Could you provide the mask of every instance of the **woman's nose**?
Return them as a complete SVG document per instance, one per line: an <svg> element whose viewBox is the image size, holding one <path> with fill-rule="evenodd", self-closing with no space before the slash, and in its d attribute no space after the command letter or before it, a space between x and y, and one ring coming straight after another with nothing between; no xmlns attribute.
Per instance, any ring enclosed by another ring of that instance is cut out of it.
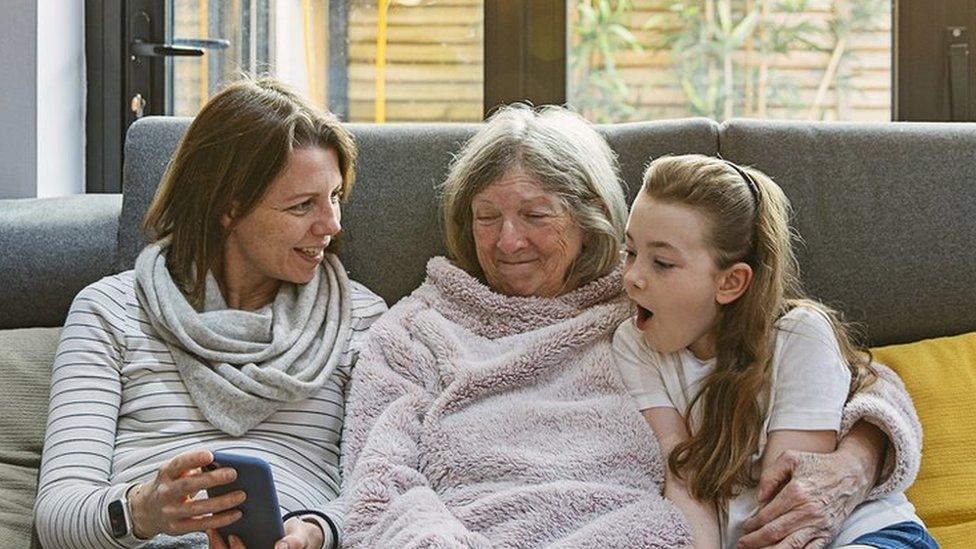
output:
<svg viewBox="0 0 976 549"><path fill-rule="evenodd" d="M503 222L497 245L500 251L507 254L513 253L525 246L525 239L522 228L515 222L511 220L505 220Z"/></svg>
<svg viewBox="0 0 976 549"><path fill-rule="evenodd" d="M327 205L319 214L312 226L312 232L317 236L331 236L336 234L341 230L341 226L339 216L338 209Z"/></svg>

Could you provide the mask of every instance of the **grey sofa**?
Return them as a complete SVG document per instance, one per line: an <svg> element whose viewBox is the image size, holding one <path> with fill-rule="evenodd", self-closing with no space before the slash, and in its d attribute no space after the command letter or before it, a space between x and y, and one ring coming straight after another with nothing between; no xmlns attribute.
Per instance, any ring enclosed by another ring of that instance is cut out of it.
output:
<svg viewBox="0 0 976 549"><path fill-rule="evenodd" d="M796 209L795 224L805 241L798 253L808 291L864 323L872 344L903 342L976 330L976 199L976 124L831 124L735 120L720 125L702 118L599 127L619 156L622 175L633 198L648 160L664 154L699 153L715 155L763 169L783 187ZM148 117L132 125L125 144L124 194L0 202L0 380L5 390L0 392L0 547L26 547L30 538L30 515L45 426L49 372L59 331L74 295L86 285L109 273L129 269L144 242L138 227L168 161L189 119ZM343 215L345 236L342 260L352 276L393 304L421 282L428 257L443 252L438 224L436 188L459 145L477 129L477 125L349 125L361 150L356 187Z"/></svg>

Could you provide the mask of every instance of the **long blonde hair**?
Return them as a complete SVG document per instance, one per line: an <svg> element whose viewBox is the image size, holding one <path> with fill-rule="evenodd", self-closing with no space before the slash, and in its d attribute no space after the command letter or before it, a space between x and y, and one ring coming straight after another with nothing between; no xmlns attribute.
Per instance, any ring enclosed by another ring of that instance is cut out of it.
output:
<svg viewBox="0 0 976 549"><path fill-rule="evenodd" d="M768 176L752 168L736 166L724 160L698 155L659 157L646 170L641 191L658 201L688 206L705 216L710 231L705 236L717 269L723 269L744 261L753 269L753 279L741 297L720 309L713 329L717 363L685 411L686 422L695 406L709 413L703 413L701 424L685 442L676 446L669 457L669 469L687 480L691 492L697 499L724 501L733 497L739 488L757 484L749 459L758 449L764 414L759 397L768 389L776 322L795 307L807 307L822 312L830 322L852 376L850 395L875 380L870 354L855 343L851 330L836 311L805 296L800 283L798 264L792 249L791 208L785 194Z"/></svg>

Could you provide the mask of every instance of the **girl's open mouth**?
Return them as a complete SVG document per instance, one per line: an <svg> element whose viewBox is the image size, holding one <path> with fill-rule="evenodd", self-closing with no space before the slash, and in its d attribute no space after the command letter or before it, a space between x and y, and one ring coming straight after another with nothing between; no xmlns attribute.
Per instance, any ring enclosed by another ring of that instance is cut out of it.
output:
<svg viewBox="0 0 976 549"><path fill-rule="evenodd" d="M639 330L643 331L645 327L647 322L654 315L651 311L639 305L635 304L637 310L635 318L635 325Z"/></svg>

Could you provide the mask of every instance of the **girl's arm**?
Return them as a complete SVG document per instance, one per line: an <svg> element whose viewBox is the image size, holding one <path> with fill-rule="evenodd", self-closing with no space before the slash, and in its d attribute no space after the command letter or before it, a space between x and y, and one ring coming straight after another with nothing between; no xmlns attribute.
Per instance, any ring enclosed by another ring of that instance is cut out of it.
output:
<svg viewBox="0 0 976 549"><path fill-rule="evenodd" d="M695 548L712 548L719 547L720 542L717 513L714 505L710 502L702 502L694 498L688 490L683 480L675 475L667 465L668 457L675 446L689 438L684 420L675 408L665 407L653 407L641 411L653 431L660 447L662 456L665 461L665 497L675 504L691 525Z"/></svg>

